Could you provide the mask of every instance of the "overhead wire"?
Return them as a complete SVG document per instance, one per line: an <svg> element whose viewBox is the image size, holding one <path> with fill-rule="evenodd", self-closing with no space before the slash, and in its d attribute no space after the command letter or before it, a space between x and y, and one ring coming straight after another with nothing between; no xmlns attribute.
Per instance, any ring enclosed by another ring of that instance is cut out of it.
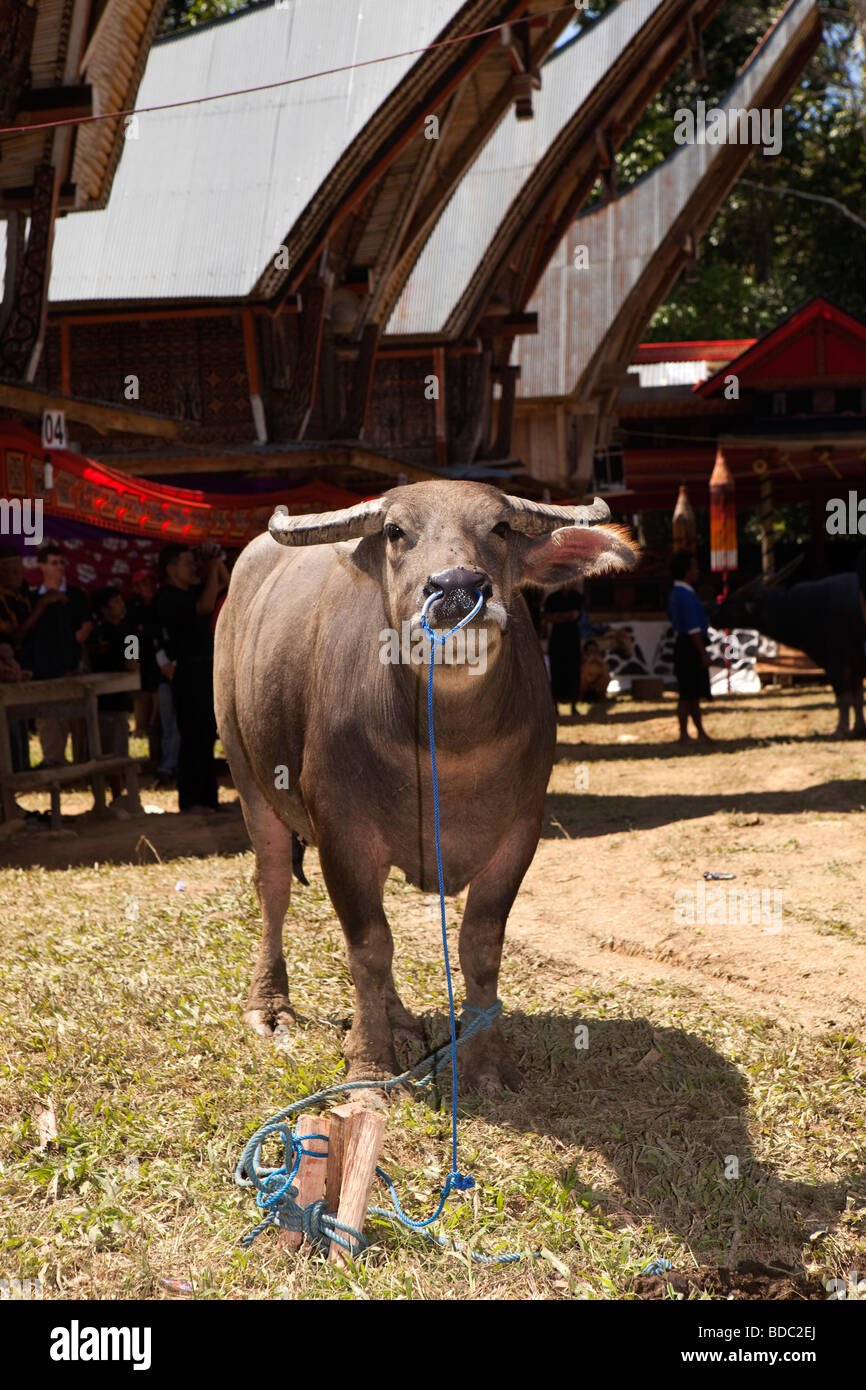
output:
<svg viewBox="0 0 866 1390"><path fill-rule="evenodd" d="M0 137L23 134L153 113L209 103L278 89L382 63L395 61L487 36L513 25L552 17L567 10L576 11L573 3L560 5L548 11L522 15L467 34L457 35L415 48L342 65L256 86L145 107L137 107L115 111L87 114L31 124L0 127Z"/></svg>

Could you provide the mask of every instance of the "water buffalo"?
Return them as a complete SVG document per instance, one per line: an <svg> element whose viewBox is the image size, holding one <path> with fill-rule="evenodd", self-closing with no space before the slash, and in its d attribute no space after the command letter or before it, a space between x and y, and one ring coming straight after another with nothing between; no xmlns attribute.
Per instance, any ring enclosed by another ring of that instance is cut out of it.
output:
<svg viewBox="0 0 866 1390"><path fill-rule="evenodd" d="M445 892L469 890L458 945L468 1004L488 1008L495 1000L506 919L537 845L555 744L555 712L539 646L520 587L530 582L551 591L576 577L634 565L637 551L622 527L602 524L610 515L604 502L566 509L509 497L492 486L467 481L434 481L399 487L338 513L291 517L278 509L264 534L248 545L235 566L216 632L215 691L219 727L256 855L263 934L244 1018L261 1035L293 1019L282 947L283 920L290 900L292 832L317 846L326 885L343 929L357 1003L345 1049L351 1078L383 1078L397 1070L393 1035L417 1034L417 1026L397 995L392 975L393 940L383 908L383 886L392 865L426 893L437 889L426 707L427 671L399 638L417 633L421 607L436 593L427 618L438 631L448 631L484 599L470 629L485 661L460 660L435 667L434 699ZM497 1026L468 1042L460 1060L466 1083L484 1089L520 1083Z"/></svg>
<svg viewBox="0 0 866 1390"><path fill-rule="evenodd" d="M753 580L720 605L713 619L715 628L752 628L777 641L805 652L827 675L835 694L838 716L834 738L849 737L850 711L855 715L850 737L866 737L863 706L863 681L866 674L866 625L861 607L857 573L844 573L817 581L797 583L787 590L776 586L792 564L767 584Z"/></svg>

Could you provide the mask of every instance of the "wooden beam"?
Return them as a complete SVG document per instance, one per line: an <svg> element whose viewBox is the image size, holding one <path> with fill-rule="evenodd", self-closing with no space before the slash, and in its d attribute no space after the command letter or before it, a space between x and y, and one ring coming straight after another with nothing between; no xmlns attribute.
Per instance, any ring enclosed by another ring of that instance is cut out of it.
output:
<svg viewBox="0 0 866 1390"><path fill-rule="evenodd" d="M241 313L246 370L248 382L250 407L257 437L260 442L267 442L268 434L264 405L262 400L257 346L253 318L249 309L245 309Z"/></svg>
<svg viewBox="0 0 866 1390"><path fill-rule="evenodd" d="M436 347L433 353L434 371L437 389L434 405L436 456L437 467L444 470L447 466L448 457L446 400L446 369L445 354L442 347Z"/></svg>
<svg viewBox="0 0 866 1390"><path fill-rule="evenodd" d="M512 433L517 380L520 374L520 366L509 366L502 372L502 393L498 406L497 434L491 456L494 459L510 458L511 451Z"/></svg>
<svg viewBox="0 0 866 1390"><path fill-rule="evenodd" d="M29 185L12 187L4 189L0 186L0 210L5 211L21 210L29 212L39 195L36 183ZM77 192L77 184L68 181L60 184L57 196L57 207L61 209L74 209Z"/></svg>
<svg viewBox="0 0 866 1390"><path fill-rule="evenodd" d="M52 164L43 163L34 168L34 189L30 225L23 260L23 269L12 308L0 339L0 373L16 380L31 380L37 367L44 337L48 289L60 174Z"/></svg>
<svg viewBox="0 0 866 1390"><path fill-rule="evenodd" d="M302 293L303 308L301 318L298 351L288 399L289 431L292 437L299 440L303 439L306 432L316 395L327 292L325 284L317 280L308 284Z"/></svg>
<svg viewBox="0 0 866 1390"><path fill-rule="evenodd" d="M426 481L442 477L441 473L396 459L391 459L364 448L323 442L301 449L288 449L284 452L273 446L266 452L253 451L223 454L199 453L160 454L148 457L140 453L129 455L101 451L90 455L94 461L129 475L153 478L181 473L190 474L233 472L279 477L291 473L317 472L330 468L350 469L364 473L398 477L403 474L411 481Z"/></svg>
<svg viewBox="0 0 866 1390"><path fill-rule="evenodd" d="M362 438L362 435L371 392L379 334L379 325L375 323L367 323L362 334L360 348L356 362L344 418L339 429L340 438Z"/></svg>
<svg viewBox="0 0 866 1390"><path fill-rule="evenodd" d="M190 422L131 410L121 406L79 400L61 393L47 391L29 385L0 381L0 405L31 416L40 416L44 410L64 410L68 418L89 425L101 433L111 430L169 438L178 438L183 431L190 429Z"/></svg>
<svg viewBox="0 0 866 1390"><path fill-rule="evenodd" d="M92 89L90 85L76 85L40 88L28 87L21 92L15 126L63 120L81 116L94 114L93 109Z"/></svg>
<svg viewBox="0 0 866 1390"><path fill-rule="evenodd" d="M521 335L536 335L538 331L538 314L534 312L507 312L502 316L496 315L492 317L489 312L478 324L478 332L483 340L500 337L511 337Z"/></svg>
<svg viewBox="0 0 866 1390"><path fill-rule="evenodd" d="M62 393L66 396L71 396L70 334L68 321L60 321L60 365L61 387Z"/></svg>

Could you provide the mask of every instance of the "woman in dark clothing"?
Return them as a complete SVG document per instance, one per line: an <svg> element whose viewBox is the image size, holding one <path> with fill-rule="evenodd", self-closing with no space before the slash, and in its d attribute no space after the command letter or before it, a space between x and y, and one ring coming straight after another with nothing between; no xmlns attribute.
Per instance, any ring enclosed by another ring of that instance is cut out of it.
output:
<svg viewBox="0 0 866 1390"><path fill-rule="evenodd" d="M580 619L583 600L582 595L576 585L570 585L549 595L544 605L544 617L551 625L551 633L548 645L550 664L552 693L555 705L564 704L570 705L572 716L576 716L580 688L581 670L581 646Z"/></svg>

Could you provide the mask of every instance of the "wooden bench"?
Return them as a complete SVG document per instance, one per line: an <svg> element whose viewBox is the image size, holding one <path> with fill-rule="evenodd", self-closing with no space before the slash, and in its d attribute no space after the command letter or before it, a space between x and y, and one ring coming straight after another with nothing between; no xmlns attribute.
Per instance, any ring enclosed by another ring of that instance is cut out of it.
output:
<svg viewBox="0 0 866 1390"><path fill-rule="evenodd" d="M795 677L823 677L826 681L826 674L822 668L814 665L811 659L806 653L779 643L776 657L764 657L755 662L754 670L759 674L764 685L765 677L774 684L777 680L782 687L792 686Z"/></svg>
<svg viewBox="0 0 866 1390"><path fill-rule="evenodd" d="M74 784L86 779L93 778L94 811L98 814L106 814L105 793L105 777L117 774L123 775L130 813L139 813L141 809L138 780L140 764L138 758L106 756L84 762L64 765L54 768L39 768L4 775L0 780L3 790L14 796L18 792L49 790L51 801L50 821L52 830L61 828L60 788L66 784Z"/></svg>
<svg viewBox="0 0 866 1390"><path fill-rule="evenodd" d="M98 717L98 695L140 690L140 678L137 672L76 675L47 680L0 684L0 806L3 821L17 818L16 792L48 789L51 797L51 827L57 829L61 827L60 787L92 778L95 813L106 814L105 777L118 774L123 775L132 813L140 810L138 784L139 760L102 754ZM51 715L66 718L85 718L89 756L87 761L18 772L12 770L10 723L15 720Z"/></svg>

